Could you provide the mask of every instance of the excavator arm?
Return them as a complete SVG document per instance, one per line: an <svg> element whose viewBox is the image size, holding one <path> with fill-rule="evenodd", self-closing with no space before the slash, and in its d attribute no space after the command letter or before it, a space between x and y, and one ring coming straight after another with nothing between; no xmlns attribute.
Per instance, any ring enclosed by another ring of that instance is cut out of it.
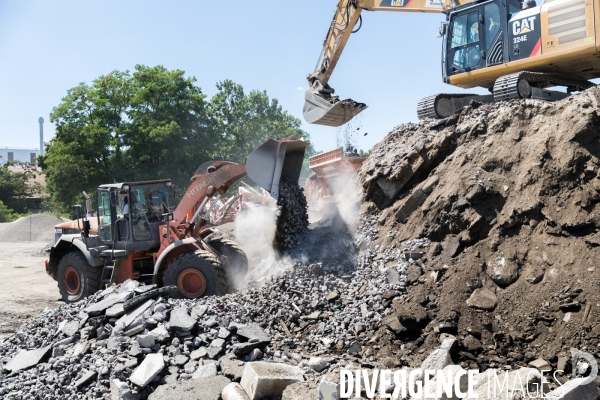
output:
<svg viewBox="0 0 600 400"><path fill-rule="evenodd" d="M347 122L365 109L367 105L349 99L341 101L338 96L334 96L334 89L329 86L329 80L351 34L358 31L362 24L361 12L365 10L370 11L414 12L440 13L447 9L473 1L472 0L339 0L332 22L327 34L315 71L307 77L309 87L305 94L305 103L303 112L305 120L310 123L332 126L339 126Z"/></svg>

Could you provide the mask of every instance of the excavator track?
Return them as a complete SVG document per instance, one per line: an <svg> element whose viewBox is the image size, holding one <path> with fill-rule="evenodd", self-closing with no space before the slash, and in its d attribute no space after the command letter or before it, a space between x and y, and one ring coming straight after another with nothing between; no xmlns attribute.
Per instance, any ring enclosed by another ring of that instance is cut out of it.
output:
<svg viewBox="0 0 600 400"><path fill-rule="evenodd" d="M417 107L417 112L419 119L431 118L436 119L442 119L450 116L460 109L466 107L472 101L477 101L483 103L493 102L493 97L490 95L464 94L446 94L442 93L426 97L420 100Z"/></svg>
<svg viewBox="0 0 600 400"><path fill-rule="evenodd" d="M542 73L523 71L503 76L497 79L494 85L493 91L495 102L521 98L535 98L547 100L559 100L569 95L562 92L553 92L542 89L553 86L566 86L572 90L577 90L582 91L595 85L591 82L585 80L570 78L562 75L550 73Z"/></svg>

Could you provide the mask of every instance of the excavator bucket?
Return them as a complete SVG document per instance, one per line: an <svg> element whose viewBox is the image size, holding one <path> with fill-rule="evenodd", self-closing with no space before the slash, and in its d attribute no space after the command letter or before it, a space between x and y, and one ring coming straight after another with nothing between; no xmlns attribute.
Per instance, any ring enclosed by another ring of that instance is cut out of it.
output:
<svg viewBox="0 0 600 400"><path fill-rule="evenodd" d="M343 125L349 121L355 116L368 107L363 103L359 103L350 99L344 100L340 100L336 97L332 97L326 98L319 93L310 89L305 92L305 102L303 110L303 114L305 119L308 123L324 125L336 127Z"/></svg>
<svg viewBox="0 0 600 400"><path fill-rule="evenodd" d="M305 150L309 143L299 139L295 136L290 137L282 140L276 140L270 139L259 147L249 155L246 161L246 170L247 176L257 184L266 190L276 199L278 199L279 193L279 182L284 179L289 179L297 182L300 176Z"/></svg>

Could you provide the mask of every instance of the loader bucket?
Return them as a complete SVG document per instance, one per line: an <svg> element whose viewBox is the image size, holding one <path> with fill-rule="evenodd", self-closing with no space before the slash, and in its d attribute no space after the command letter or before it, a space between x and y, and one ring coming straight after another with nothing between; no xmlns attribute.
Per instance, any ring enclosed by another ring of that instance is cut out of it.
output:
<svg viewBox="0 0 600 400"><path fill-rule="evenodd" d="M257 184L266 190L276 199L278 199L279 193L279 182L283 179L290 179L296 182L299 180L305 149L309 143L294 136L283 140L276 140L270 139L259 147L249 155L246 161L246 172L248 177Z"/></svg>
<svg viewBox="0 0 600 400"><path fill-rule="evenodd" d="M366 104L356 102L350 99L344 100L340 100L336 97L332 97L326 98L321 94L310 89L305 92L305 102L303 112L304 118L308 123L324 125L336 127L340 126L348 122L355 116L367 108Z"/></svg>

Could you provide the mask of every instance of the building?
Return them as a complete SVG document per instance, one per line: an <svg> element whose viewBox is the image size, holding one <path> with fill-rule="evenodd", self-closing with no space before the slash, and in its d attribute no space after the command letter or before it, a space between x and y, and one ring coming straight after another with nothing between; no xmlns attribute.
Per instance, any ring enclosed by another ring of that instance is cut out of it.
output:
<svg viewBox="0 0 600 400"><path fill-rule="evenodd" d="M0 148L0 165L10 161L28 162L32 165L36 165L36 159L40 152L37 148L33 149L17 148Z"/></svg>

